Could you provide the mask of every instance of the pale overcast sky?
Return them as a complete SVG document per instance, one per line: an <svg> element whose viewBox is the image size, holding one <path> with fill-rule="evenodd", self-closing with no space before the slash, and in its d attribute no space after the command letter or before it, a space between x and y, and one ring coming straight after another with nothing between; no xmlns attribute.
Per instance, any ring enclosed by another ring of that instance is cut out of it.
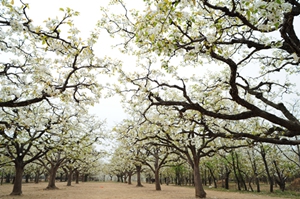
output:
<svg viewBox="0 0 300 199"><path fill-rule="evenodd" d="M107 0L87 0L83 1L75 0L53 0L49 1L35 0L24 0L25 3L29 3L29 8L28 13L29 17L33 19L34 25L40 24L48 18L54 18L57 16L62 16L63 12L59 11L59 8L64 8L68 7L76 11L81 12L79 16L73 18L75 26L81 31L80 35L83 39L87 38L89 33L93 30L97 22L101 17L100 6L106 6L109 1ZM108 127L112 127L126 117L125 113L122 110L119 97L114 97L107 99L100 99L100 104L93 107L91 112L98 115L102 119L107 119L107 123ZM112 40L104 30L100 33L99 41L95 47L95 52L98 57L104 57L104 55L108 55L112 57L116 57L120 58L121 55L119 54L117 49L112 50L111 46L115 41Z"/></svg>
<svg viewBox="0 0 300 199"><path fill-rule="evenodd" d="M35 0L22 0L29 4L30 9L28 11L29 17L32 18L35 25L42 23L42 21L48 18L53 18L57 16L62 16L63 12L59 11L59 8L64 8L68 7L76 11L81 12L79 16L74 18L74 22L76 26L81 32L82 38L86 38L89 32L93 30L97 22L101 17L100 6L106 6L110 0L84 0L86 1L78 0L53 0L49 1ZM119 102L119 98L115 97L108 99L101 99L100 105L95 106L92 113L97 113L101 119L107 118L109 128L126 117L122 110L121 106ZM96 53L98 57L103 57L101 56L107 55L120 58L121 56L116 49L111 49L111 45L116 42L111 39L104 30L100 35L99 42L96 48ZM125 3L131 3L127 6L138 8L141 8L143 1L141 0L129 0ZM125 55L123 57L126 67L130 67L130 62L126 65ZM296 27L297 34L300 34L300 27ZM298 22L293 23L297 24Z"/></svg>

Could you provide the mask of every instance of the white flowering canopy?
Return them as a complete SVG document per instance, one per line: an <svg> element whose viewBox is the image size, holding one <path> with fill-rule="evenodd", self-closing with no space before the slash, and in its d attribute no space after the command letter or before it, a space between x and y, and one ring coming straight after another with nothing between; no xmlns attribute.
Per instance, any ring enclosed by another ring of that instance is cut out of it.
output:
<svg viewBox="0 0 300 199"><path fill-rule="evenodd" d="M107 58L100 59L94 55L93 46L97 42L98 34L92 32L89 38L84 42L78 35L79 31L72 22L72 17L76 17L79 13L68 8L59 10L65 14L61 19L57 18L46 20L44 25L40 24L34 24L34 20L27 15L28 4L18 2L14 4L10 1L1 1L1 16L0 43L1 55L0 70L1 86L0 107L15 107L24 106L47 99L57 97L66 102L71 101L82 102L93 105L100 97L101 86L96 78L98 73L106 73L112 61Z"/></svg>
<svg viewBox="0 0 300 199"><path fill-rule="evenodd" d="M73 23L72 18L80 14L70 8L60 9L63 14L62 18L47 18L43 24L36 24L34 19L30 18L27 11L30 5L21 1L2 0L0 10L0 109L0 152L9 158L15 164L16 172L16 180L12 194L17 195L21 194L22 170L25 165L39 158L59 144L61 140L65 139L68 132L87 133L83 136L86 141L89 134L98 135L102 123L86 117L88 106L93 105L100 99L102 88L97 75L105 74L109 71L109 67L114 65L113 61L106 57L100 58L95 55L93 48L98 38L98 33L92 32L86 40L82 40L79 36L79 31ZM94 136L90 136L89 144L94 143L98 140ZM82 118L75 120L72 118Z"/></svg>
<svg viewBox="0 0 300 199"><path fill-rule="evenodd" d="M124 84L131 85L123 89L127 91L134 91L131 96L126 98L130 103L136 102L136 106L143 107L146 112L159 106L171 107L181 115L187 112L196 111L209 119L215 118L215 124L221 127L228 134L245 137L258 141L280 144L299 144L295 137L299 136L300 125L298 112L299 90L297 83L300 61L299 19L300 11L300 3L296 0L249 1L205 0L161 0L157 1L147 0L142 10L127 9L125 0L110 1L114 6L119 5L125 9L123 14L111 14L109 9L105 9L103 20L99 21L99 26L106 28L111 35L123 38L124 52L138 57L137 68L136 72L121 72L120 81ZM232 125L233 120L241 126L248 123L258 128L241 132ZM206 73L207 68L214 72Z"/></svg>

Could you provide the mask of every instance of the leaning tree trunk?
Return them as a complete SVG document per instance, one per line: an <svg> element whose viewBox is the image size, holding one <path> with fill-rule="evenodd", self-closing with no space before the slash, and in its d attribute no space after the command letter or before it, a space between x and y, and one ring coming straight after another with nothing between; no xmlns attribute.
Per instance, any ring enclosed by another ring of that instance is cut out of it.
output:
<svg viewBox="0 0 300 199"><path fill-rule="evenodd" d="M250 158L249 158L251 162L253 172L255 181L256 187L257 192L260 192L260 185L259 176L258 172L257 165L254 152L254 149L251 150L252 154L251 156L250 151L247 151L248 154ZM252 156L253 158L250 157ZM249 185L250 187L250 182Z"/></svg>
<svg viewBox="0 0 300 199"><path fill-rule="evenodd" d="M142 166L138 165L136 165L137 179L137 185L135 186L140 187L144 186L141 184L141 170Z"/></svg>
<svg viewBox="0 0 300 199"><path fill-rule="evenodd" d="M207 166L208 169L213 180L214 186L214 188L217 188L217 181L215 176L214 175L213 171L211 167Z"/></svg>
<svg viewBox="0 0 300 199"><path fill-rule="evenodd" d="M15 163L15 175L13 189L10 195L21 195L22 193L22 179L24 170L24 166L25 166L23 162L24 161L18 158L20 157L16 158Z"/></svg>
<svg viewBox="0 0 300 199"><path fill-rule="evenodd" d="M269 182L270 186L270 192L272 193L274 191L273 186L274 186L274 182L269 170L268 164L266 158L266 153L264 148L262 147L264 146L261 146L261 150L260 152L262 157L266 172Z"/></svg>
<svg viewBox="0 0 300 199"><path fill-rule="evenodd" d="M276 161L274 159L273 163L275 167L275 170L277 174L277 178L274 179L276 180L278 185L279 185L281 191L284 192L285 190L285 184L287 177L284 176L283 172L280 171Z"/></svg>

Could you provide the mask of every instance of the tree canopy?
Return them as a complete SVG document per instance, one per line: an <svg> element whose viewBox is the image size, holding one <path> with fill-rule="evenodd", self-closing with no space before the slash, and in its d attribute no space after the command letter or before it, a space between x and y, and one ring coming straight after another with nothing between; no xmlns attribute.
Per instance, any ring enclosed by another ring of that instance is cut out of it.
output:
<svg viewBox="0 0 300 199"><path fill-rule="evenodd" d="M298 1L226 1L222 0L214 1L203 0L187 1L180 0L176 1L163 0L165 1L145 1L145 7L143 11L126 9L126 1L112 1L124 8L124 14L109 14L109 9L104 13L105 17L98 24L105 27L108 32L115 36L117 35L123 38L123 52L138 57L138 69L134 72L127 72L124 68L120 78L121 83L129 82L130 86L119 90L135 91L132 95L140 102L142 101L147 104L146 113L151 107L166 106L175 108L179 115L191 111L196 111L208 118L215 118L215 124L233 136L250 138L251 140L281 144L299 144L299 141L295 139L299 134L300 125L298 115L299 87L297 87L297 77L299 73L300 54L298 33L296 25L300 11L300 5ZM233 122L242 126L245 122L262 127L258 130L236 129L227 125ZM205 69L211 69L211 73L207 74Z"/></svg>
<svg viewBox="0 0 300 199"><path fill-rule="evenodd" d="M15 169L15 180L12 195L20 195L22 191L21 186L24 167L30 163L40 158L63 142L67 136L74 132L82 139L73 140L69 138L69 142L84 142L83 147L96 143L98 139L104 138L100 134L102 123L87 115L89 107L100 100L102 89L101 82L96 79L109 71L109 67L114 65L113 61L108 58L100 58L94 54L93 48L99 36L93 31L86 40L81 39L78 28L73 23L72 18L78 16L79 12L75 11L70 8L60 9L63 14L62 18L47 18L43 24L37 24L28 14L29 5L21 0L17 2L4 0L1 4L0 13L0 50L1 54L0 67L0 77L1 81L0 90L0 136L0 154L10 158L6 161L14 163ZM90 147L89 153L94 150Z"/></svg>
<svg viewBox="0 0 300 199"><path fill-rule="evenodd" d="M135 169L141 171L142 164L147 165L151 168L157 181L156 188L160 190L159 180L161 168L164 164L177 159L186 160L194 172L195 197L207 197L202 185L199 163L204 165L214 177L213 165L206 161L208 157L218 154L224 161L211 160L224 167L223 173L228 183L230 167L234 171L235 179L246 187L245 178L253 174L258 181L258 174L262 169L257 167L256 163L264 164L270 183L272 174L283 191L288 174L281 168L290 167L282 164L273 156L268 157L270 149L277 153L284 151L285 147L275 148L275 145L299 145L300 126L299 115L299 87L298 82L300 59L299 21L300 9L299 0L258 0L254 1L222 0L143 0L143 7L136 9L129 7L126 0L111 0L109 6L100 10L102 16L97 25L86 40L81 39L78 29L72 19L80 14L70 8L60 8L63 17L49 18L41 24L37 24L29 15L27 2L2 0L0 11L0 109L0 142L1 166L7 162L14 164L16 172L15 184L12 195L22 194L21 185L24 167L39 159L51 174L54 181L58 167L62 167L69 176L68 185L71 185L71 176L74 171L78 177L79 171L89 171L89 166L96 164L99 152L92 146L103 138L102 129L103 123L88 114L88 108L98 102L103 92L101 74L118 75L118 81L112 91L122 96L122 101L129 117L112 130L118 133L120 145L112 161L111 171L120 177L133 175ZM123 65L114 56L99 58L94 48L100 36L100 29L105 29L112 37L120 39L119 50L131 60ZM240 165L245 158L238 149L244 146L251 147L252 151L247 153L250 160L248 165ZM299 147L294 149L292 161L299 155ZM242 172L247 168L252 167L253 172ZM181 165L172 162L179 170ZM130 159L128 166L122 162ZM119 6L124 12L115 11ZM268 172L272 165L274 172ZM49 187L56 187L53 182Z"/></svg>

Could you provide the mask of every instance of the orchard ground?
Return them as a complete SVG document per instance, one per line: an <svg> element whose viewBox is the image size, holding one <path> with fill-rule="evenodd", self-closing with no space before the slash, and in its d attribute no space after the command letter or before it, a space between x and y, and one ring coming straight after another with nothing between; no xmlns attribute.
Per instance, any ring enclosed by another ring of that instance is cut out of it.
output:
<svg viewBox="0 0 300 199"><path fill-rule="evenodd" d="M66 186L66 182L58 182L56 184L59 189L55 190L47 190L43 189L48 185L43 182L38 184L30 183L24 183L22 189L24 193L20 196L11 196L9 195L12 190L12 184L6 184L0 185L0 198L3 199L74 199L194 199L194 189L191 187L181 187L170 185L162 185L162 191L155 191L155 184L143 184L145 187L136 187L134 184L130 185L123 183L103 182L105 183L95 182L91 182L75 184L71 186ZM275 199L279 199L283 197L274 197L263 195L259 195L251 193L244 193L221 191L210 189L206 189L208 199Z"/></svg>

